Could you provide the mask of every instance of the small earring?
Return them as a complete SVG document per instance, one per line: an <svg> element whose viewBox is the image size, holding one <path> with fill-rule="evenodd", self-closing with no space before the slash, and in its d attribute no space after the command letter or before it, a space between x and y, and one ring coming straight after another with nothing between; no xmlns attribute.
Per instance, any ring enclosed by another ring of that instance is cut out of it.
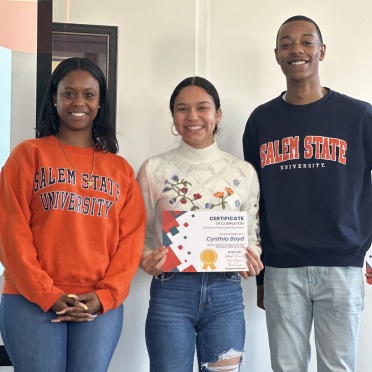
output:
<svg viewBox="0 0 372 372"><path fill-rule="evenodd" d="M214 136L215 134L219 134L221 129L220 123L218 122L216 122L215 127L213 131Z"/></svg>
<svg viewBox="0 0 372 372"><path fill-rule="evenodd" d="M175 125L174 123L171 127L171 133L175 136L179 136L179 133L178 132L174 133L173 128L174 127L175 129Z"/></svg>
<svg viewBox="0 0 372 372"><path fill-rule="evenodd" d="M99 109L102 107L99 105L98 108Z"/></svg>
<svg viewBox="0 0 372 372"><path fill-rule="evenodd" d="M58 104L54 103L54 107L57 107L57 105Z"/></svg>

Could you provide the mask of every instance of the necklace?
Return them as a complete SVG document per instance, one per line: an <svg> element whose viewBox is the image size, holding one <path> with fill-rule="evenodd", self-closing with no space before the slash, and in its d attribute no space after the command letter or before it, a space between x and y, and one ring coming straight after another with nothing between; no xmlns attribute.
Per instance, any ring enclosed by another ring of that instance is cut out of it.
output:
<svg viewBox="0 0 372 372"><path fill-rule="evenodd" d="M92 166L89 177L88 178L83 176L74 165L66 152L61 142L56 134L55 136L66 158L70 164L73 168L87 185L88 188L93 186L94 183L92 175L93 175L94 168L95 164L95 147L93 144L93 155Z"/></svg>

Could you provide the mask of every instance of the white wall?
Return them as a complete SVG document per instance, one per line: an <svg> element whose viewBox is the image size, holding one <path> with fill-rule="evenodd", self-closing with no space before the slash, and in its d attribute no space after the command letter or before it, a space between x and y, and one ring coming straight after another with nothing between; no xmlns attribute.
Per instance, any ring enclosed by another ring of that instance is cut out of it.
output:
<svg viewBox="0 0 372 372"><path fill-rule="evenodd" d="M6 92L2 91L0 93L1 104L10 105L10 119L11 124L10 133L10 148L12 149L18 143L24 139L34 137L35 135L36 97L36 84L37 78L36 74L37 66L37 54L19 51L9 50L11 63L11 84L10 88L2 86L2 89L7 88ZM0 294L3 284L3 267L0 262ZM0 137L3 136L1 143L2 144L9 139L7 133L0 132ZM0 119L6 119L2 115L7 114L8 107L2 106L3 111ZM12 369L5 367L0 367L3 371ZM0 334L0 345L3 345L3 342ZM3 164L3 157L0 162L0 168ZM7 150L4 145L3 151ZM10 90L10 101L8 96ZM0 74L5 72L1 70ZM7 83L2 80L2 83Z"/></svg>
<svg viewBox="0 0 372 372"><path fill-rule="evenodd" d="M104 0L54 0L54 21L119 26L117 127L119 134L120 154L127 158L136 171L145 159L175 146L175 138L170 134L171 119L168 107L168 100L175 85L185 77L196 74L209 78L220 92L224 116L222 123L223 131L218 141L221 147L242 157L241 139L246 120L253 108L285 90L285 80L275 61L273 51L277 29L284 20L293 15L304 14L318 22L327 45L327 55L321 66L321 80L324 85L364 100L372 100L372 75L369 70L372 53L370 46L372 5L369 0L348 1L344 0L314 0L310 2L266 0L257 1L251 0ZM124 330L110 368L110 372L132 371L143 372L149 370L144 337L144 325L147 309L150 278L139 271L133 283L131 293L125 304L125 319ZM247 327L246 352L246 364L241 371L265 372L270 371L269 354L263 311L255 307L255 283L252 279L244 283ZM372 363L372 355L369 351L369 336L372 332L372 324L367 321L372 305L372 288L366 287L366 303L361 331L358 372L368 372ZM26 135L20 122L14 134L17 140ZM313 357L311 372L315 371L315 361Z"/></svg>

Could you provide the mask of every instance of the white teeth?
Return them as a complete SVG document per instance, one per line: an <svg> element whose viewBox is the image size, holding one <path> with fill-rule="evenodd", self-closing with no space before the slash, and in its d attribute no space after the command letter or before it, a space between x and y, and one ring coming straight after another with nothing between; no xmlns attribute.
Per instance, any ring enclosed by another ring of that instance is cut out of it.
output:
<svg viewBox="0 0 372 372"><path fill-rule="evenodd" d="M300 65L304 64L307 62L303 60L299 61L292 61L291 64Z"/></svg>
<svg viewBox="0 0 372 372"><path fill-rule="evenodd" d="M85 115L85 113L72 113L71 112L72 116L81 117Z"/></svg>
<svg viewBox="0 0 372 372"><path fill-rule="evenodd" d="M204 126L191 126L193 127L189 126L186 128L189 130L198 130L202 128Z"/></svg>

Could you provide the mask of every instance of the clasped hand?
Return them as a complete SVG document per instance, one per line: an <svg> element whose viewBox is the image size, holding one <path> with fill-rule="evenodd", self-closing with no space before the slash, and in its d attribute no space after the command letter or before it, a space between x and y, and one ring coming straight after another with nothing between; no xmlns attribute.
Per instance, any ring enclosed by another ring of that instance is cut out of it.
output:
<svg viewBox="0 0 372 372"><path fill-rule="evenodd" d="M51 321L57 323L62 322L81 322L90 321L94 320L97 315L96 313L102 311L102 306L98 297L95 292L91 292L84 294L79 295L71 294L63 294L58 300L51 308L50 310L55 312L57 314L57 318Z"/></svg>

